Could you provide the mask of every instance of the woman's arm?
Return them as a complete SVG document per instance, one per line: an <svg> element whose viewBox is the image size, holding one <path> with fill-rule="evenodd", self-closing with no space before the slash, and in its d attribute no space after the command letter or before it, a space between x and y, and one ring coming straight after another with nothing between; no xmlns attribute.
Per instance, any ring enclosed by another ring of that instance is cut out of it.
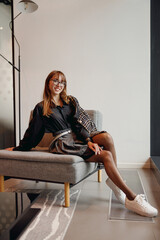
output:
<svg viewBox="0 0 160 240"><path fill-rule="evenodd" d="M99 155L102 150L102 149L97 143L93 143L90 137L90 135L89 130L88 130L82 125L86 125L84 124L86 123L82 124L78 121L79 117L80 114L82 118L82 119L90 123L90 130L91 130L95 131L96 129L95 125L83 108L80 107L78 100L74 97L71 96L71 100L73 104L75 113L74 112L73 119L73 129L78 136L85 142L87 143L89 148L93 151L94 151L97 156L98 153ZM91 126L91 124L93 126L93 130Z"/></svg>
<svg viewBox="0 0 160 240"><path fill-rule="evenodd" d="M43 114L42 112L43 110L41 105L39 104L38 103L34 109L33 113L33 117L29 124L29 126L25 133L23 138L20 142L19 146L18 146L14 148L13 147L13 151L27 151L34 147L39 143L42 138L44 134L45 129L43 124L43 120L42 118Z"/></svg>
<svg viewBox="0 0 160 240"><path fill-rule="evenodd" d="M90 141L88 143L88 147L93 151L95 152L95 155L100 154L102 150L102 148L96 143L94 143Z"/></svg>

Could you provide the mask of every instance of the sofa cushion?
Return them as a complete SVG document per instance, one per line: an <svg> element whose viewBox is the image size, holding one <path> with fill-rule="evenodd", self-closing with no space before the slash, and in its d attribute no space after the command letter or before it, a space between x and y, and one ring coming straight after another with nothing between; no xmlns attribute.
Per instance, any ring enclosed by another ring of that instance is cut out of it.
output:
<svg viewBox="0 0 160 240"><path fill-rule="evenodd" d="M55 154L47 152L41 151L20 151L14 151L0 150L0 159L13 160L23 161L38 162L42 162L67 164L71 164L81 162L86 162L80 157L75 155L71 155Z"/></svg>
<svg viewBox="0 0 160 240"><path fill-rule="evenodd" d="M81 157L73 155L64 155L54 154L46 152L34 151L23 152L17 151L12 152L5 150L0 150L0 175L8 176L18 178L37 180L45 181L58 182L62 183L67 182L74 184L80 181L90 173L96 169L97 165L96 163L89 163L84 161Z"/></svg>

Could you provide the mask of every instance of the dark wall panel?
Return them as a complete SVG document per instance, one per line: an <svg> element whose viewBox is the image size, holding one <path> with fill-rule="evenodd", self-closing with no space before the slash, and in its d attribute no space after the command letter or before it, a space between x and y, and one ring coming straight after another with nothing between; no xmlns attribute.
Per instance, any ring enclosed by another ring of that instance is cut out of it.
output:
<svg viewBox="0 0 160 240"><path fill-rule="evenodd" d="M160 156L160 0L151 0L151 156Z"/></svg>

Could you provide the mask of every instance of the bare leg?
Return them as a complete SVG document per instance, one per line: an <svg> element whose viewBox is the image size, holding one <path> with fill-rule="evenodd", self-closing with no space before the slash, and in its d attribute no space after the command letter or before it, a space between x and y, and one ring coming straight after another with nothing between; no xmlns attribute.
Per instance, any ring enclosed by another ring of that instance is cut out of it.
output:
<svg viewBox="0 0 160 240"><path fill-rule="evenodd" d="M110 134L108 133L101 133L97 135L92 138L94 140L92 141L96 143L100 146L103 146L104 148L104 150L110 151L112 153L113 159L115 163L116 167L117 166L117 162L116 153L113 140Z"/></svg>
<svg viewBox="0 0 160 240"><path fill-rule="evenodd" d="M114 184L122 190L126 195L129 200L133 200L136 196L136 195L125 183L120 175L120 174L113 159L112 153L109 151L104 150L99 154L101 155L94 155L88 159L87 160L87 161L92 162L102 162L104 164L105 170L110 179L114 182Z"/></svg>

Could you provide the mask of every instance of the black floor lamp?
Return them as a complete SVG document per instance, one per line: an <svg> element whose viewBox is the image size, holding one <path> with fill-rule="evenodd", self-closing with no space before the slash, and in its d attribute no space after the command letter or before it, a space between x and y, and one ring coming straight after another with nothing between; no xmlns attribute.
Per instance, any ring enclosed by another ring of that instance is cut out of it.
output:
<svg viewBox="0 0 160 240"><path fill-rule="evenodd" d="M32 1L30 0L21 0L17 5L17 7L20 12L17 16L13 18L13 19L9 24L10 28L12 32L12 34L18 46L18 67L17 67L7 59L1 54L0 55L0 56L8 62L14 69L18 71L18 86L19 104L18 102L19 107L18 112L19 110L19 140L21 140L21 61L20 56L21 58L20 51L20 45L16 37L15 36L11 26L14 21L20 14L24 12L25 13L31 13L37 10L38 9L38 5Z"/></svg>

